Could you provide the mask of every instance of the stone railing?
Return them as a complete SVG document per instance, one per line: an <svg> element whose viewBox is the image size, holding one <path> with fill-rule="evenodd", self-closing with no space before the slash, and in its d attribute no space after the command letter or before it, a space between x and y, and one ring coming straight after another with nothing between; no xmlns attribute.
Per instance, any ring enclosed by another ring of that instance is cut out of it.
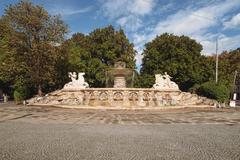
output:
<svg viewBox="0 0 240 160"><path fill-rule="evenodd" d="M180 91L167 90L163 91L152 89L148 89L126 88L122 89L120 88L88 88L90 89L78 90L64 90L62 91L70 97L72 96L73 100L76 100L75 104L87 105L92 106L123 106L127 107L134 106L156 106L171 105L178 104L177 96L179 95ZM64 100L62 103L65 103Z"/></svg>

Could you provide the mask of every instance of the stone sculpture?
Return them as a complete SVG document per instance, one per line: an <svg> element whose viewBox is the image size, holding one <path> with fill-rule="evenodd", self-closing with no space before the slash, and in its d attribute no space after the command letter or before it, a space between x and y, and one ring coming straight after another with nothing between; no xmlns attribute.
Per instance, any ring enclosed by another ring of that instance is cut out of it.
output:
<svg viewBox="0 0 240 160"><path fill-rule="evenodd" d="M153 86L154 89L172 89L179 90L179 89L178 85L175 82L171 81L171 78L173 78L166 73L168 72L165 72L164 75L159 74L155 74L155 84Z"/></svg>
<svg viewBox="0 0 240 160"><path fill-rule="evenodd" d="M89 88L89 84L86 82L85 81L83 76L86 74L81 72L77 74L79 75L77 76L76 72L69 72L68 75L70 79L71 77L71 82L68 83L64 85L64 89L80 89Z"/></svg>

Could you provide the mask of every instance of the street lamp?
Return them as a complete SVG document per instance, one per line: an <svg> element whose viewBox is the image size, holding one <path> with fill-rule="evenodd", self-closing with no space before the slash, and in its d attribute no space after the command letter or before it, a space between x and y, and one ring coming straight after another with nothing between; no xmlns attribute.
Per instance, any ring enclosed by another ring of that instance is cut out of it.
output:
<svg viewBox="0 0 240 160"><path fill-rule="evenodd" d="M218 82L218 37L217 35L216 42L216 57L215 72L215 81L217 85ZM222 23L218 18L211 18L195 14L191 14L194 16L205 19L211 21L217 20L215 21ZM219 31L216 32L219 33Z"/></svg>
<svg viewBox="0 0 240 160"><path fill-rule="evenodd" d="M216 64L215 69L216 69L215 74L216 78L215 76L216 84L218 83L218 36L216 39Z"/></svg>

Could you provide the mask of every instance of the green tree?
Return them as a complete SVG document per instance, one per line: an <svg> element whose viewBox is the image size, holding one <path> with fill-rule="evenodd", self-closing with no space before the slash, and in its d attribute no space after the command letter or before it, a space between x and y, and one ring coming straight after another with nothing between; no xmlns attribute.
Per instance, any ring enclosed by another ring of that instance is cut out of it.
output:
<svg viewBox="0 0 240 160"><path fill-rule="evenodd" d="M67 27L60 18L59 16L53 16L49 15L47 11L43 7L38 5L34 5L30 2L26 1L21 1L14 5L9 5L5 10L5 14L1 18L1 20L5 26L7 26L10 30L9 34L5 35L8 39L8 51L4 61L5 66L1 67L1 69L7 71L0 74L5 76L9 73L13 74L12 78L16 80L19 75L24 75L24 78L28 79L34 84L38 91L38 94L41 95L44 84L53 84L56 75L56 71L55 67L57 62L61 56L58 50L58 45L64 41L64 35L67 31Z"/></svg>
<svg viewBox="0 0 240 160"><path fill-rule="evenodd" d="M174 81L181 87L179 88L185 91L192 87L196 84L200 84L206 81L208 81L212 74L212 70L210 60L201 54L202 46L194 40L186 36L177 36L170 34L165 33L160 36L158 36L153 40L145 45L145 48L143 52L143 60L142 67L140 71L142 79L142 87L149 87L153 85L154 79L154 74L168 72L172 76Z"/></svg>
<svg viewBox="0 0 240 160"><path fill-rule="evenodd" d="M233 88L233 84L235 71L236 71L240 72L240 48L233 50L229 52L225 51L222 52L219 56L219 60L218 75L219 83L224 84L229 90L229 92L231 92ZM213 67L215 67L215 59L216 59L215 55L211 55L213 56L209 56L209 58Z"/></svg>
<svg viewBox="0 0 240 160"><path fill-rule="evenodd" d="M69 67L71 71L81 71L86 73L86 79L91 87L104 87L106 78L105 72L108 68L113 66L114 62L117 60L121 60L125 62L129 68L135 69L135 56L136 52L133 47L134 47L132 43L130 43L125 34L123 30L121 29L117 31L111 25L104 28L94 30L88 35L84 35L80 33L74 34L71 39L68 40L65 44L66 48L68 48L69 52L68 57L70 65Z"/></svg>
<svg viewBox="0 0 240 160"><path fill-rule="evenodd" d="M14 75L17 71L17 68L12 66L14 66L15 65L11 65L11 68L9 64L11 64L14 62L13 57L10 57L11 54L15 53L15 50L11 47L9 43L10 39L10 35L12 31L11 27L10 29L9 27L4 19L0 18L0 89L3 90L4 93L6 93L10 94L10 87L13 83L14 85ZM15 67L17 65L16 63Z"/></svg>

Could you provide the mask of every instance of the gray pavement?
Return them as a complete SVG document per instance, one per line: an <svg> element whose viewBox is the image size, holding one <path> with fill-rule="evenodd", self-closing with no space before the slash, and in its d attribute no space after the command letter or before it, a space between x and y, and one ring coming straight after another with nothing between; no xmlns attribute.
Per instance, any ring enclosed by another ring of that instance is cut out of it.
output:
<svg viewBox="0 0 240 160"><path fill-rule="evenodd" d="M131 159L184 159L215 159L217 160L240 159L240 113L239 109L190 109L192 108L184 109L157 111L131 111L87 110L67 109L48 107L32 107L16 106L12 104L6 105L0 104L0 159L17 159L29 160L36 159L82 159L120 159L124 160Z"/></svg>

